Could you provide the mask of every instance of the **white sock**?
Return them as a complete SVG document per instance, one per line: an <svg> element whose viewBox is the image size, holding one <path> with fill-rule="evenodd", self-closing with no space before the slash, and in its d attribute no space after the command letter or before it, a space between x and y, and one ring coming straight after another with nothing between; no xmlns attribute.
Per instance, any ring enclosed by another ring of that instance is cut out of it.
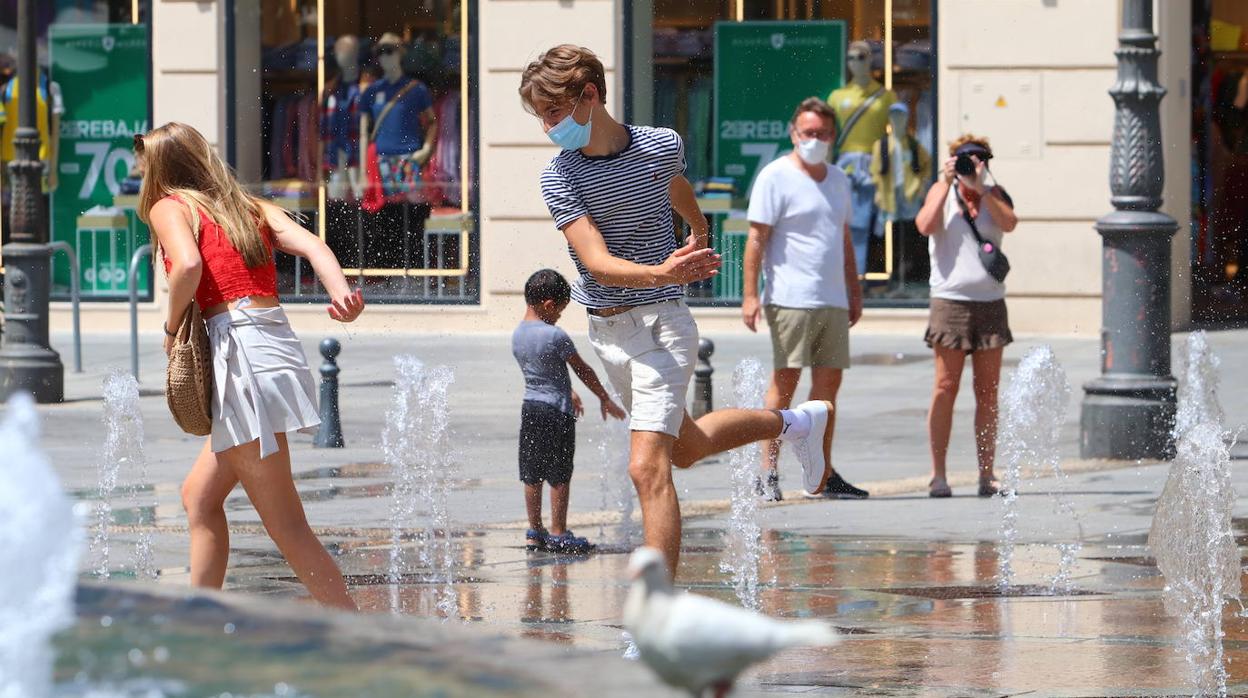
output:
<svg viewBox="0 0 1248 698"><path fill-rule="evenodd" d="M811 428L811 420L809 415L805 413L787 409L779 410L784 426L778 439L785 440L803 438L809 435Z"/></svg>

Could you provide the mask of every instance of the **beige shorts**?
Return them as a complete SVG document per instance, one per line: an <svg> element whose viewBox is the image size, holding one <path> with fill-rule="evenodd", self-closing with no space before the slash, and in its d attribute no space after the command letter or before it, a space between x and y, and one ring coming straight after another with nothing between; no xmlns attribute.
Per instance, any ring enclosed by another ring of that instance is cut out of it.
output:
<svg viewBox="0 0 1248 698"><path fill-rule="evenodd" d="M640 306L611 317L588 316L590 342L603 365L608 378L630 415L630 430L658 432L677 437L684 419L688 389L697 358L698 330L691 313L682 299Z"/></svg>
<svg viewBox="0 0 1248 698"><path fill-rule="evenodd" d="M774 365L775 369L812 367L846 369L850 368L849 331L848 309L833 307L804 309L765 305L764 310L772 338Z"/></svg>

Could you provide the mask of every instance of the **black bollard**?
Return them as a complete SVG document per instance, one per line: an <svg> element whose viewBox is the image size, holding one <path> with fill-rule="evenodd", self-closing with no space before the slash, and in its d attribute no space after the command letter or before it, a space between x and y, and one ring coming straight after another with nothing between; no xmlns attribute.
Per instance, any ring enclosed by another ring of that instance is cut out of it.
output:
<svg viewBox="0 0 1248 698"><path fill-rule="evenodd" d="M710 363L710 358L714 352L714 345L711 340L700 337L698 351L698 362L694 372L694 399L691 411L692 417L696 419L712 411L713 405L712 375L714 371Z"/></svg>
<svg viewBox="0 0 1248 698"><path fill-rule="evenodd" d="M321 424L312 444L319 448L343 448L344 444L339 411L339 392L338 375L340 370L335 360L341 350L341 345L336 339L326 338L320 344L319 349L324 361L319 370L322 378L320 389L320 414Z"/></svg>

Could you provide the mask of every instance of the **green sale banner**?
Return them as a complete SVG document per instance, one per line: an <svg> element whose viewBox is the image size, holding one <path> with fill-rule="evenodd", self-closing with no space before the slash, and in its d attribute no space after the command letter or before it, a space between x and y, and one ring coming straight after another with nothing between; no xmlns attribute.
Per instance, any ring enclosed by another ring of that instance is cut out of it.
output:
<svg viewBox="0 0 1248 698"><path fill-rule="evenodd" d="M846 44L846 27L843 21L747 21L716 23L714 42L714 122L713 159L715 175L735 180L737 197L747 197L759 170L782 152L791 149L788 131L788 123L797 104L806 97L815 96L826 99L831 91L843 85Z"/></svg>
<svg viewBox="0 0 1248 698"><path fill-rule="evenodd" d="M127 296L129 260L135 249L148 241L149 232L133 212L134 197L118 201L121 185L133 166L133 135L148 131L148 31L145 25L119 24L67 25L53 24L50 28L51 79L60 85L66 110L60 121L59 183L51 198L51 238L67 242L76 250L81 267L79 282L84 298L122 298ZM58 255L54 269L54 291L61 295L69 292L70 266L63 255ZM141 263L138 284L140 294L147 296L151 289L150 261Z"/></svg>

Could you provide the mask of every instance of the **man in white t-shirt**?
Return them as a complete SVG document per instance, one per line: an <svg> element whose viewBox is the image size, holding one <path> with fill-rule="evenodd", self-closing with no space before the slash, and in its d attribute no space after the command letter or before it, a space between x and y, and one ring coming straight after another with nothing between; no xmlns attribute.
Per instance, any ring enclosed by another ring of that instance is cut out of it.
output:
<svg viewBox="0 0 1248 698"><path fill-rule="evenodd" d="M789 127L794 150L766 165L759 174L751 190L748 217L750 225L744 260L744 296L742 309L745 325L754 332L761 314L765 314L772 337L774 368L764 407L769 409L788 409L805 366L811 368L812 381L810 399L835 402L844 369L850 368L848 330L862 315L862 297L848 225L851 195L850 182L842 170L826 162L835 134L834 110L821 99L810 97L798 106ZM807 497L866 498L868 493L846 482L828 461L821 481L802 483ZM766 486L761 479L756 483L759 493L774 501L782 498L777 467L780 441L772 441L763 455ZM760 301L758 286L760 268L766 284ZM829 414L829 432L835 416Z"/></svg>

